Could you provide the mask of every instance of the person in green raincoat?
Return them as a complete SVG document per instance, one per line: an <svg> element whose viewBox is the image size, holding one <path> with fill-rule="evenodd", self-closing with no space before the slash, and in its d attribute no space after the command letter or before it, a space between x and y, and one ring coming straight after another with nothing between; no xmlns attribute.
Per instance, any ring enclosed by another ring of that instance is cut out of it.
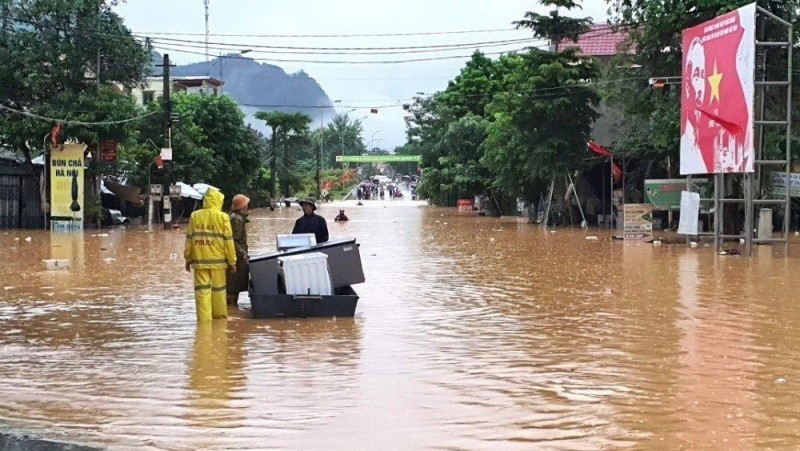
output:
<svg viewBox="0 0 800 451"><path fill-rule="evenodd" d="M247 239L246 224L249 222L247 218L250 212L249 204L250 200L248 197L242 194L237 194L232 200L232 204L230 216L230 220L232 228L232 233L237 260L237 264L236 271L227 273L227 286L226 284L227 296L227 306L238 307L238 301L239 293L248 290L249 284L248 248Z"/></svg>

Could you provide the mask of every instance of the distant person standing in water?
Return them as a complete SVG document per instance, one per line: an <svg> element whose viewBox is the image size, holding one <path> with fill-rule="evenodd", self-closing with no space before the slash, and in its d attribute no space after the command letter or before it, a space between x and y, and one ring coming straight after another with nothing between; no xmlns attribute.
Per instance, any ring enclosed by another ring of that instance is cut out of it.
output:
<svg viewBox="0 0 800 451"><path fill-rule="evenodd" d="M344 222L349 221L349 219L345 214L344 210L342 208L339 212L339 214L334 218L335 222Z"/></svg>
<svg viewBox="0 0 800 451"><path fill-rule="evenodd" d="M314 213L317 208L313 200L307 199L303 199L298 202L303 210L303 216L297 220L291 234L314 233L317 243L324 243L328 241L329 235L326 222L324 218Z"/></svg>

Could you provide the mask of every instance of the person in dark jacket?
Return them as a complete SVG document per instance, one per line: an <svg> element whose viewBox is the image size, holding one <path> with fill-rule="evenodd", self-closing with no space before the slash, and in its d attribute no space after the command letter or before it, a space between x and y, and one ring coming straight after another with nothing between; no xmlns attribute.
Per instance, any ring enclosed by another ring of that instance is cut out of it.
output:
<svg viewBox="0 0 800 451"><path fill-rule="evenodd" d="M247 291L249 287L249 275L247 234L246 229L247 217L251 211L249 205L250 199L246 196L242 194L237 194L232 200L230 219L232 230L232 234L237 260L237 268L236 272L227 272L226 297L227 305L233 307L238 307L238 301L239 293L243 291Z"/></svg>
<svg viewBox="0 0 800 451"><path fill-rule="evenodd" d="M334 220L336 221L334 222L344 222L349 221L349 219L345 214L344 210L342 208L339 212L339 215L336 216Z"/></svg>
<svg viewBox="0 0 800 451"><path fill-rule="evenodd" d="M304 214L301 218L297 219L293 229L292 234L309 233L315 233L316 243L324 243L328 241L329 235L326 222L324 218L314 213L316 206L313 200L307 199L303 199L298 202L303 210Z"/></svg>

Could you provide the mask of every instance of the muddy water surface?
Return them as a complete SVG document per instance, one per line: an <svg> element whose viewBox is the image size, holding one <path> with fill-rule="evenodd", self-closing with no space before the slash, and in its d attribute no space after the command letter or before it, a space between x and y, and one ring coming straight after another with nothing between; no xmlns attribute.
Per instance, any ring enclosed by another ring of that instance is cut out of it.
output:
<svg viewBox="0 0 800 451"><path fill-rule="evenodd" d="M560 229L553 234L514 220L458 216L457 212L410 203L372 202L363 207L346 206L350 223L333 224L338 207L321 207L333 237L355 236L360 243L367 283L356 287L361 298L355 319L317 320L250 320L244 293L241 311L208 325L196 325L191 278L182 268L182 233L136 228L90 231L77 238L26 231L0 232L0 427L52 439L116 449L341 448L561 448L565 449L719 447L735 449L800 446L800 302L797 253L786 259L763 248L751 262L741 257L718 257L708 248L689 249L679 246L623 245L594 230L599 241L586 241L582 231ZM275 233L288 233L298 210L256 211L248 228L252 249L272 250ZM71 271L45 271L42 258L71 258Z"/></svg>

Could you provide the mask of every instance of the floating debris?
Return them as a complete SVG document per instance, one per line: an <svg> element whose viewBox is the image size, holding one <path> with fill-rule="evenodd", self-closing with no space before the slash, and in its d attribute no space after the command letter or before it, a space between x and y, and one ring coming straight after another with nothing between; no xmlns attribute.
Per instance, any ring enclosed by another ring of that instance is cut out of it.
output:
<svg viewBox="0 0 800 451"><path fill-rule="evenodd" d="M59 270L70 270L70 260L66 259L45 259L42 260L45 264L47 270L52 270L50 271Z"/></svg>

